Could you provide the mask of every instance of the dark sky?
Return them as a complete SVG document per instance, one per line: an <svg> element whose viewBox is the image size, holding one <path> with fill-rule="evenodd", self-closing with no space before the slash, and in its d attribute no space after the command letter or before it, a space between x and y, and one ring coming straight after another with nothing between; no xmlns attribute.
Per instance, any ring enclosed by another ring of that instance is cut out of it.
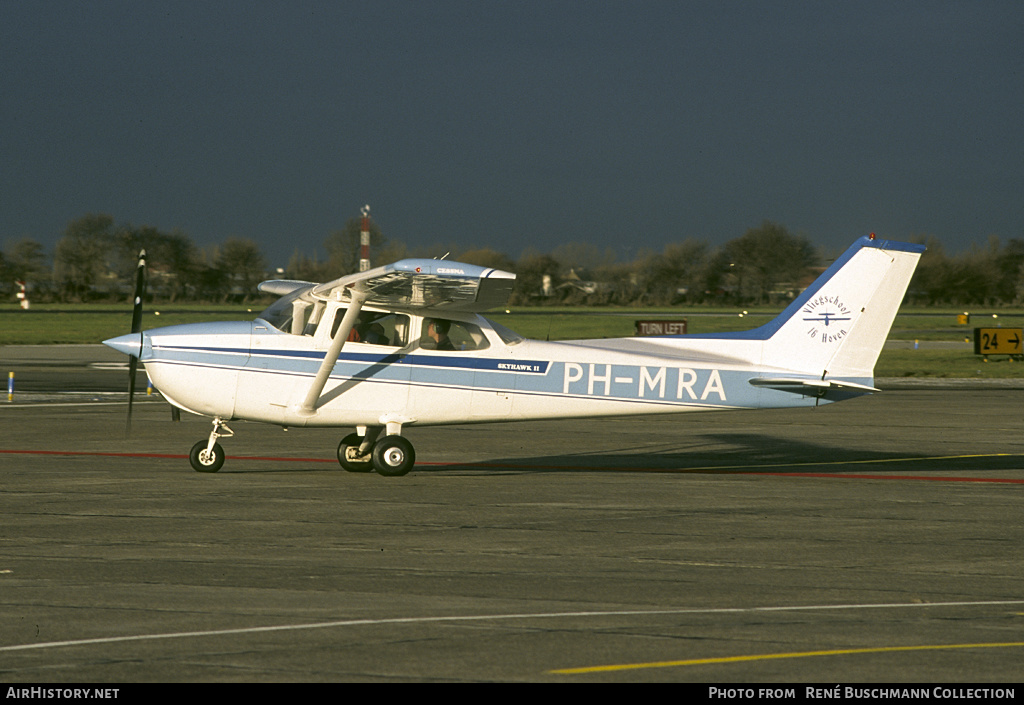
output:
<svg viewBox="0 0 1024 705"><path fill-rule="evenodd" d="M311 255L366 202L385 235L411 247L492 247L516 257L528 246L546 252L567 241L614 248L620 259L691 237L718 245L769 219L833 252L869 231L894 240L933 234L953 253L989 238L1024 238L1024 3L1014 0L836 2L519 0L201 2L0 0L0 247L26 235L51 248L70 220L90 212L108 212L119 222L185 230L201 246L236 235L257 240L274 265L283 265L296 248Z"/></svg>

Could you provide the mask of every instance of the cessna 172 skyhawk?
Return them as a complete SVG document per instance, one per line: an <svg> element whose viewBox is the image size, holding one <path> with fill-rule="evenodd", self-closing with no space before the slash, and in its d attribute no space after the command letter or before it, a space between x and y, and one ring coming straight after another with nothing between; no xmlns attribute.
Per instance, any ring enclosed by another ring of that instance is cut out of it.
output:
<svg viewBox="0 0 1024 705"><path fill-rule="evenodd" d="M816 406L873 392L873 368L924 247L871 237L860 238L773 321L750 331L719 334L549 342L525 339L477 313L507 303L515 278L511 273L445 260L405 260L322 284L281 280L263 282L259 289L282 297L252 321L179 325L140 332L137 309L132 332L104 343L132 357L131 371L140 360L159 391L175 407L214 419L211 434L191 448L191 465L200 472L217 472L226 457L217 439L233 435L226 422L237 419L294 427L355 427L338 445L338 461L348 471L402 476L414 466L414 447L401 433L410 426L739 409Z"/></svg>

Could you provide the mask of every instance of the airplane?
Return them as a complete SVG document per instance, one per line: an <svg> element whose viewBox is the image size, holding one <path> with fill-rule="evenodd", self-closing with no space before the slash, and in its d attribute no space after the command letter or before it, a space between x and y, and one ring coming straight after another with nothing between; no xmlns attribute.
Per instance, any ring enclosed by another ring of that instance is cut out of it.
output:
<svg viewBox="0 0 1024 705"><path fill-rule="evenodd" d="M415 449L403 432L418 426L743 409L771 409L815 406L874 393L873 368L924 248L920 245L878 239L872 234L856 241L774 320L750 331L554 342L526 339L480 314L506 304L516 278L513 273L446 260L408 259L320 284L289 280L265 280L258 289L281 297L251 321L196 323L140 331L144 254L140 258L132 332L103 342L130 356L129 421L136 363L141 362L164 398L176 408L213 419L211 434L191 447L190 464L198 472L217 472L226 461L219 439L234 435L226 423L239 419L288 427L350 427L337 449L338 462L347 471L402 477L415 465Z"/></svg>

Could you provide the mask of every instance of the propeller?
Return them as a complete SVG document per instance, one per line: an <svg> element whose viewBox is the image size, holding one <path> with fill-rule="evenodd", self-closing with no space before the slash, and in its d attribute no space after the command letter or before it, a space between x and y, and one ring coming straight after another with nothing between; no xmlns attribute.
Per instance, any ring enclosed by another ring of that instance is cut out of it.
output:
<svg viewBox="0 0 1024 705"><path fill-rule="evenodd" d="M140 356L142 351L142 311L146 285L146 253L144 249L140 251L136 272L136 277L134 293L134 302L131 329L130 334L139 334L139 345L138 350ZM125 434L129 435L131 428L132 408L136 382L136 374L140 357L132 354L129 359L129 382L128 411Z"/></svg>

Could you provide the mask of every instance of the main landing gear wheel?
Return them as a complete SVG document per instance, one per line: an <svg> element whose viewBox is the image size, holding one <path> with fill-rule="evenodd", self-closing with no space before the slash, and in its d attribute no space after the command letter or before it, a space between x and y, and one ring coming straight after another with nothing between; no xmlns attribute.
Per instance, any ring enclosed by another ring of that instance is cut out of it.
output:
<svg viewBox="0 0 1024 705"><path fill-rule="evenodd" d="M192 466L197 472L216 473L223 466L225 459L225 455L223 449L219 443L214 443L212 451L207 452L208 441L204 440L198 442L192 447L189 458Z"/></svg>
<svg viewBox="0 0 1024 705"><path fill-rule="evenodd" d="M369 473L374 469L370 453L363 457L366 459L359 458L357 454L360 446L363 441L363 437L354 433L345 437L340 443L338 447L337 454L338 460L342 468L349 472L362 473Z"/></svg>
<svg viewBox="0 0 1024 705"><path fill-rule="evenodd" d="M411 470L415 462L415 453L411 442L401 436L393 435L384 437L375 444L372 453L372 461L374 467L380 475L392 477L403 476Z"/></svg>

